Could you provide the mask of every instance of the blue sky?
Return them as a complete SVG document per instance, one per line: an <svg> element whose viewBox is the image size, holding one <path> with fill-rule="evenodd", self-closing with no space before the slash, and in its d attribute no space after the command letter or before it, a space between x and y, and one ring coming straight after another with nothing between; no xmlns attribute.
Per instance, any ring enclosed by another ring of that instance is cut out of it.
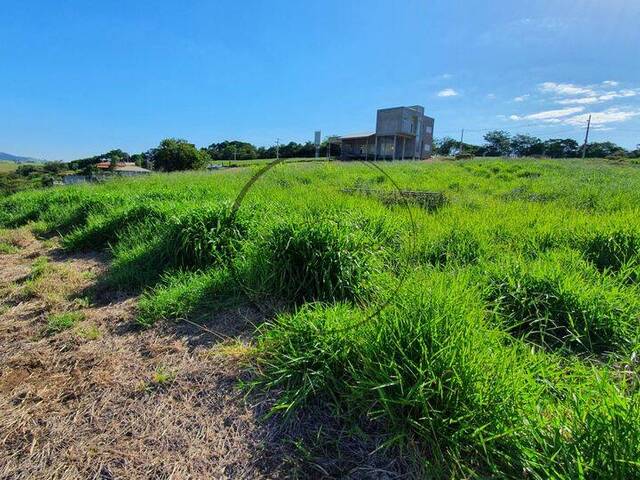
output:
<svg viewBox="0 0 640 480"><path fill-rule="evenodd" d="M587 114L594 114L594 140L610 139L628 148L640 143L640 2L633 0L530 0L526 2L495 0L356 0L296 1L292 0L78 1L1 1L3 23L0 35L0 151L51 159L74 159L119 147L132 153L148 149L167 136L183 137L201 146L226 139L244 139L260 145L272 145L276 139L303 141L312 139L315 128L326 134L340 134L373 129L376 108L421 103L436 120L435 136L457 135L465 127L467 141L481 142L484 129L498 128L541 135L582 138Z"/></svg>

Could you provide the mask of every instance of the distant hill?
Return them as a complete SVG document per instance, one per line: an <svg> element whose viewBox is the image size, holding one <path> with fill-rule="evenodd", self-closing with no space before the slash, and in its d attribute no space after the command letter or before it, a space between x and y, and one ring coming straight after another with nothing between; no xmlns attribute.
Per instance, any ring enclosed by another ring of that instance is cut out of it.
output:
<svg viewBox="0 0 640 480"><path fill-rule="evenodd" d="M41 163L47 161L45 160L39 159L14 155L4 152L0 152L0 161L9 161L17 163Z"/></svg>

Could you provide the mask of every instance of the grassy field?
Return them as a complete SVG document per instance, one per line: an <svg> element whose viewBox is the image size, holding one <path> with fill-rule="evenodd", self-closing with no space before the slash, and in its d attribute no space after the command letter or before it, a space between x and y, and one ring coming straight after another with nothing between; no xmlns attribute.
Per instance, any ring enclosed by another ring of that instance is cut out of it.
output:
<svg viewBox="0 0 640 480"><path fill-rule="evenodd" d="M640 170L637 166L608 164L604 161L488 160L483 161L416 163L298 163L277 166L253 184L236 213L231 208L236 197L260 166L207 173L186 173L117 180L100 185L57 188L19 193L0 201L0 227L10 229L29 224L41 236L59 235L68 251L107 250L112 257L109 272L101 281L111 288L141 292L137 321L147 328L160 321L197 320L202 313L244 303L260 305L269 320L258 326L249 356L252 375L245 388L277 396L273 412L285 416L321 401L348 423L380 422L388 436L386 445L414 458L416 468L434 477L587 478L640 478L640 291ZM396 184L403 189L445 192L448 202L433 210L407 204L392 195L364 194L370 190L394 192Z"/></svg>
<svg viewBox="0 0 640 480"><path fill-rule="evenodd" d="M6 173L11 172L16 170L17 166L16 162L12 162L4 161L0 160L0 173Z"/></svg>

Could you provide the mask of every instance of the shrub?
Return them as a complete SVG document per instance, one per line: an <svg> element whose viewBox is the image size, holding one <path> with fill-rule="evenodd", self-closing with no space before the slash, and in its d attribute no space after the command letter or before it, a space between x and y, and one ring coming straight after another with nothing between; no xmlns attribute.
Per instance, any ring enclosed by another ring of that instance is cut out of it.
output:
<svg viewBox="0 0 640 480"><path fill-rule="evenodd" d="M151 150L150 155L150 159L153 164L154 169L168 172L203 168L211 159L208 153L204 150L199 150L193 144L181 139L168 138L161 141L160 145L156 148Z"/></svg>

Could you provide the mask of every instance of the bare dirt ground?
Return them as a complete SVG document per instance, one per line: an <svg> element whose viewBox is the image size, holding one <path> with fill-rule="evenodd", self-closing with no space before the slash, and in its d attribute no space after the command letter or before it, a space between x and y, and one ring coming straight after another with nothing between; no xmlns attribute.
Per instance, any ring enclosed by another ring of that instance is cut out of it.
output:
<svg viewBox="0 0 640 480"><path fill-rule="evenodd" d="M207 328L228 330L237 340L222 342L193 325L166 325L144 331L134 324L136 297L95 289L96 282L106 269L105 259L98 254L66 256L53 241L39 241L26 229L2 233L6 253L0 253L0 478L13 479L40 478L76 479L155 478L398 478L407 466L399 459L372 453L378 442L361 441L362 435L343 431L326 415L301 416L292 421L264 420L269 400L247 397L237 386L243 378L243 358L251 325L259 320L257 312L247 307L212 316ZM308 453L310 431L319 442L321 430L323 446L342 438L340 449ZM55 320L70 312L76 321L72 327L58 331Z"/></svg>

